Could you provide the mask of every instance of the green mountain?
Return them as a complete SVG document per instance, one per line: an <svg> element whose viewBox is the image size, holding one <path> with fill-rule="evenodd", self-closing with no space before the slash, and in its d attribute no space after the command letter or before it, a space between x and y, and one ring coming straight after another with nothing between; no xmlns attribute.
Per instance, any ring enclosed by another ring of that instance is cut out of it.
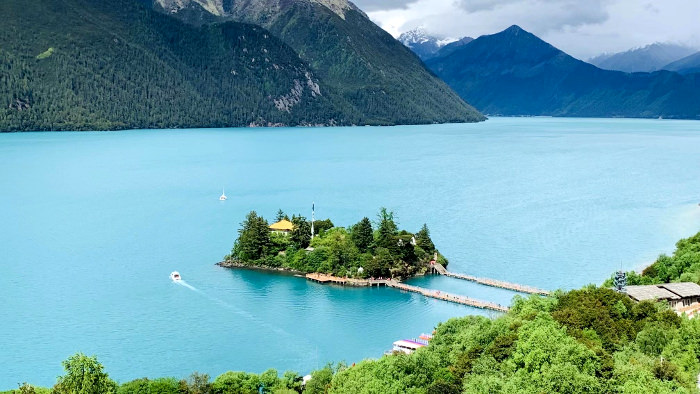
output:
<svg viewBox="0 0 700 394"><path fill-rule="evenodd" d="M131 0L113 0L105 3L86 0L44 0L38 1L4 0L0 5L0 14L7 16L0 28L0 89L0 131L32 130L88 130L101 129L206 127L282 124L291 125L349 123L356 119L334 107L327 88L293 50L260 27L232 22L197 28L157 13Z"/></svg>
<svg viewBox="0 0 700 394"><path fill-rule="evenodd" d="M700 74L682 75L673 72L631 73L603 70L574 58L516 26L512 26L504 31L493 35L483 36L459 48L446 56L431 59L426 63L437 75L441 77L462 97L486 114L600 117L682 118L689 119L700 119Z"/></svg>
<svg viewBox="0 0 700 394"><path fill-rule="evenodd" d="M295 50L299 55L329 87L338 93L340 99L334 103L343 111L358 114L360 123L377 124L396 124L475 121L485 118L462 100L442 81L428 71L418 57L391 36L368 19L364 13L351 3L343 0L153 0L156 8L169 15L178 17L190 23L198 24L206 18L191 12L192 7L199 6L202 13L221 20L232 20L257 24L269 30Z"/></svg>
<svg viewBox="0 0 700 394"><path fill-rule="evenodd" d="M114 0L107 2L83 0L43 0L31 2L6 0L0 3L0 12L5 17L0 30L0 131L47 130L81 130L137 128L167 128L296 125L332 125L422 123L479 120L482 116L471 109L445 85L436 84L445 91L426 104L418 111L416 106L389 113L385 102L421 100L413 97L405 97L388 88L380 97L360 94L350 97L336 85L330 84L291 47L262 27L223 19L212 13L203 13L200 4L185 5L178 11L201 23L192 25L153 11L149 0ZM382 118L362 109L374 107L384 110ZM434 77L424 70L423 76Z"/></svg>

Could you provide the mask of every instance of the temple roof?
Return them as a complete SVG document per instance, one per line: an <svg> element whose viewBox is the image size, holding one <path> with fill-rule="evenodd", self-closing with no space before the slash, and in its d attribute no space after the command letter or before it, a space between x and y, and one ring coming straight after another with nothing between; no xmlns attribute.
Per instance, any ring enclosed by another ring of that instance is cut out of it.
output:
<svg viewBox="0 0 700 394"><path fill-rule="evenodd" d="M274 231L292 231L294 227L294 225L289 221L284 219L280 221L269 226L270 229Z"/></svg>

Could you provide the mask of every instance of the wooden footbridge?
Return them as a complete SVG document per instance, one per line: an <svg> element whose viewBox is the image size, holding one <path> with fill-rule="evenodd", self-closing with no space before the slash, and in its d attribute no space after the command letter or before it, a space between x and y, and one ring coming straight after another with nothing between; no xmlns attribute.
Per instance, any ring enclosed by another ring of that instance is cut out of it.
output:
<svg viewBox="0 0 700 394"><path fill-rule="evenodd" d="M359 279L339 277L323 274L314 273L305 275L307 279L313 281L324 284L335 284L347 286L386 286L404 291L417 293L422 295L428 297L478 308L492 310L500 312L508 312L508 308L499 304L473 299L469 297L447 293L442 291L429 289L405 284L393 279Z"/></svg>
<svg viewBox="0 0 700 394"><path fill-rule="evenodd" d="M497 280L485 278L481 278L469 275L450 272L445 267L438 263L434 263L432 266L435 272L442 275L450 277L474 282L483 285L500 288L511 290L516 292L549 296L550 292L545 290L523 285Z"/></svg>
<svg viewBox="0 0 700 394"><path fill-rule="evenodd" d="M483 301L464 296L456 295L435 290L427 289L421 287L409 285L397 281L388 281L387 286L405 291L418 293L424 296L428 297L470 306L472 307L492 310L500 312L508 312L509 308L498 304L486 301Z"/></svg>

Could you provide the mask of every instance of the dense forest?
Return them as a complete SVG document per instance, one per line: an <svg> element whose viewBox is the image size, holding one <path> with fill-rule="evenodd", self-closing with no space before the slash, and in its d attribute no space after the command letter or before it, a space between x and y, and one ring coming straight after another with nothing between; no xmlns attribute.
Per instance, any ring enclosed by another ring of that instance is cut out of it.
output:
<svg viewBox="0 0 700 394"><path fill-rule="evenodd" d="M63 130L105 130L131 128L163 128L391 124L474 121L484 119L441 82L433 85L446 91L396 91L392 87L396 81L390 78L388 87L349 95L327 75L321 75L289 45L263 27L231 21L194 26L153 10L149 2L134 0L117 0L106 2L83 0L48 0L34 1L6 0L0 3L0 14L7 16L0 26L0 119L0 131ZM393 76L410 79L419 90L423 83L415 80L426 76L437 79L424 69L421 74ZM366 109L377 108L381 116ZM422 101L412 106L406 104L414 100ZM338 58L338 53L327 53L329 57ZM343 40L334 34L332 40Z"/></svg>
<svg viewBox="0 0 700 394"><path fill-rule="evenodd" d="M131 0L96 2L81 0L45 0L38 2L8 0L0 3L0 14L9 15L0 28L0 91L5 92L0 99L0 130L75 130L132 128L209 127L284 124L293 125L346 123L353 122L334 108L326 88L292 49L260 27L232 22L196 28L150 10Z"/></svg>
<svg viewBox="0 0 700 394"><path fill-rule="evenodd" d="M293 230L288 234L269 231L269 222L255 212L250 212L241 226L238 237L230 255L225 256L224 266L241 266L291 270L304 273L317 272L357 278L378 277L406 278L426 271L429 263L437 253L439 263L447 266L447 261L437 250L431 239L427 224L414 234L404 230L399 230L392 212L382 208L375 219L376 230L367 216L349 228L335 227L330 220L314 221L315 237L311 237L311 223L303 216L293 215L291 219L280 210L275 221L288 220L293 224Z"/></svg>
<svg viewBox="0 0 700 394"><path fill-rule="evenodd" d="M351 366L341 363L313 371L305 385L298 372L285 372L281 377L275 369L259 374L240 372L227 372L211 380L208 375L195 373L186 379L166 378L149 379L143 378L119 384L111 379L96 358L77 354L64 361L65 374L59 378L53 389L33 387L26 383L9 393L129 393L254 394L259 392L276 394L377 393L413 393L438 394L463 393L697 393L696 382L700 366L700 320L679 316L665 304L648 301L636 303L625 295L607 288L590 285L578 290L557 292L551 297L532 296L527 298L515 297L510 312L495 318L472 316L451 319L438 325L431 343L411 355L399 354L366 360ZM680 262L692 254L697 258L700 242L700 234L680 242L672 258L678 261L663 267L675 267L669 278L680 278L694 271L693 265Z"/></svg>
<svg viewBox="0 0 700 394"><path fill-rule="evenodd" d="M209 0L205 1L185 0L153 0L155 6L169 14L195 24L205 22L210 18L212 9L220 20L231 20L256 24L266 28L295 50L303 60L307 62L314 71L340 98L334 103L343 110L361 114L360 123L381 124L396 124L479 121L485 118L464 101L441 80L430 72L417 56L388 33L371 21L362 11L346 0L321 1L317 0ZM207 10L201 7L199 14L192 10L201 4L208 4Z"/></svg>

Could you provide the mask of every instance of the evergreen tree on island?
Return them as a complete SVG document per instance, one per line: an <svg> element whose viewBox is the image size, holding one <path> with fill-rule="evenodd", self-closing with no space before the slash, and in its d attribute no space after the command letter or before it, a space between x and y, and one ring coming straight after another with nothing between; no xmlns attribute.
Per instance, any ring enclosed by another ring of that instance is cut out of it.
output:
<svg viewBox="0 0 700 394"><path fill-rule="evenodd" d="M291 232L290 237L291 242L297 245L299 249L304 249L308 247L311 241L311 224L307 221L305 217L293 215L291 222L295 226Z"/></svg>
<svg viewBox="0 0 700 394"><path fill-rule="evenodd" d="M266 256L267 250L270 245L270 232L268 222L262 217L257 215L256 211L251 211L241 225L239 232L239 239L235 244L232 254L243 260L253 261L262 259Z"/></svg>
<svg viewBox="0 0 700 394"><path fill-rule="evenodd" d="M430 237L430 233L426 223L424 224L420 231L415 236L417 246L418 246L426 252L430 254L433 254L435 250L435 246L433 242Z"/></svg>
<svg viewBox="0 0 700 394"><path fill-rule="evenodd" d="M383 206L378 214L378 229L377 246L389 249L391 251L395 246L395 241L394 237L397 233L398 229L394 219L394 213L388 210Z"/></svg>
<svg viewBox="0 0 700 394"><path fill-rule="evenodd" d="M288 216L284 213L282 209L279 209L276 215L276 219L275 217L276 222L279 222L283 220L289 220Z"/></svg>
<svg viewBox="0 0 700 394"><path fill-rule="evenodd" d="M370 252L372 245L374 241L373 232L372 226L369 218L365 217L352 228L352 239L355 244L360 252L363 253Z"/></svg>

